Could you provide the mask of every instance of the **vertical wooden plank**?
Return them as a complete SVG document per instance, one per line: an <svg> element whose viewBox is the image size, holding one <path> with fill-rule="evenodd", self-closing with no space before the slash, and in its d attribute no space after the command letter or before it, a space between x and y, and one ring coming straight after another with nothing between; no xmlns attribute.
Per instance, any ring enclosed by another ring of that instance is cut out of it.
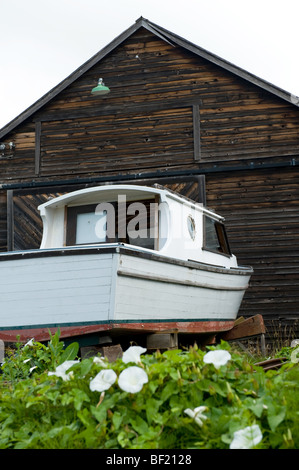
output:
<svg viewBox="0 0 299 470"><path fill-rule="evenodd" d="M7 193L7 251L13 251L14 249L14 225L13 194L13 190L8 190Z"/></svg>
<svg viewBox="0 0 299 470"><path fill-rule="evenodd" d="M35 124L35 174L38 175L39 175L40 171L40 153L41 133L41 122L39 121L38 120Z"/></svg>
<svg viewBox="0 0 299 470"><path fill-rule="evenodd" d="M198 182L198 202L203 204L205 207L207 203L206 200L206 188L205 179L205 175L200 175L196 177L196 178Z"/></svg>
<svg viewBox="0 0 299 470"><path fill-rule="evenodd" d="M199 107L197 104L193 105L193 129L194 149L194 160L199 162L200 158L200 116Z"/></svg>

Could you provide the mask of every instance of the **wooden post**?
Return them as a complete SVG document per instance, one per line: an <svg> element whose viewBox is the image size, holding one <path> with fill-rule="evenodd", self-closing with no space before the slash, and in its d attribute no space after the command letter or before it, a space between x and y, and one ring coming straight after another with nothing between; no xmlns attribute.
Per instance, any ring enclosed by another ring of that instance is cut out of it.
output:
<svg viewBox="0 0 299 470"><path fill-rule="evenodd" d="M35 174L38 175L39 175L40 171L40 154L41 134L41 123L40 121L36 121L35 126Z"/></svg>
<svg viewBox="0 0 299 470"><path fill-rule="evenodd" d="M7 190L7 251L13 251L14 249L14 218L13 197L13 190Z"/></svg>
<svg viewBox="0 0 299 470"><path fill-rule="evenodd" d="M178 348L178 336L176 332L170 333L172 332L168 333L163 332L163 333L159 332L147 335L147 349L151 350L152 349L174 349Z"/></svg>
<svg viewBox="0 0 299 470"><path fill-rule="evenodd" d="M267 355L266 354L266 348L265 335L263 332L261 335L261 351L263 356Z"/></svg>
<svg viewBox="0 0 299 470"><path fill-rule="evenodd" d="M193 105L193 129L194 149L194 160L199 162L200 158L200 119L199 106L197 105Z"/></svg>
<svg viewBox="0 0 299 470"><path fill-rule="evenodd" d="M199 175L198 177L197 175L199 193L198 200L198 202L204 204L202 205L206 206L206 190L205 179L205 175Z"/></svg>

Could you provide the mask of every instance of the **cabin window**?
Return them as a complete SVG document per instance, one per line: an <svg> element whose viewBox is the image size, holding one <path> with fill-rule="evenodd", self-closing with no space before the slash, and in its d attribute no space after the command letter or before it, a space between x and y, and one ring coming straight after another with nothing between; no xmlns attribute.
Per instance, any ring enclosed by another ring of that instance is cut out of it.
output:
<svg viewBox="0 0 299 470"><path fill-rule="evenodd" d="M138 246L151 249L157 249L158 235L158 219L157 214L158 210L154 199L152 200L131 202L127 204L126 225L127 230L126 237L126 242L132 245Z"/></svg>
<svg viewBox="0 0 299 470"><path fill-rule="evenodd" d="M92 243L97 242L106 242L106 234L105 227L107 224L107 214L105 210L99 214L95 214L94 212L78 213L77 217L76 238L76 244Z"/></svg>
<svg viewBox="0 0 299 470"><path fill-rule="evenodd" d="M203 248L206 250L219 253L226 255L231 256L231 253L228 242L224 225L220 222L213 219L207 216L204 216L204 244Z"/></svg>
<svg viewBox="0 0 299 470"><path fill-rule="evenodd" d="M104 212L96 214L95 210L97 205L92 204L92 205L69 207L67 209L67 222L66 241L66 245L76 245L96 243L102 243L106 241L106 230L104 230L107 222L107 214ZM103 227L103 229L99 231L99 227Z"/></svg>
<svg viewBox="0 0 299 470"><path fill-rule="evenodd" d="M146 200L125 202L115 202L82 206L67 207L66 244L67 246L113 242L120 242L151 249L158 249L158 203L153 199Z"/></svg>
<svg viewBox="0 0 299 470"><path fill-rule="evenodd" d="M188 216L187 221L188 231L191 238L193 240L195 239L196 231L195 226L195 222L192 216Z"/></svg>

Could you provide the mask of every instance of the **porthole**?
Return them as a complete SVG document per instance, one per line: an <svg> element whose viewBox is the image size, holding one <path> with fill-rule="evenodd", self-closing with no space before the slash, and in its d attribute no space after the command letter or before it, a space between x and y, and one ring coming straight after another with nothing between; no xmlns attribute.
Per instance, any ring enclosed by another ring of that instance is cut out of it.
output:
<svg viewBox="0 0 299 470"><path fill-rule="evenodd" d="M195 222L192 216L188 216L187 221L188 229L191 239L194 240L195 238L196 231L195 228Z"/></svg>

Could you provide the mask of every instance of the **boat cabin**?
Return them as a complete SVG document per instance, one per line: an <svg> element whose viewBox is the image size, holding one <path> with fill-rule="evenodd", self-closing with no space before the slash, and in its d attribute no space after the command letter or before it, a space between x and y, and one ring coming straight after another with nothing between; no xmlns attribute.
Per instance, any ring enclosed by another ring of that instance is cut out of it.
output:
<svg viewBox="0 0 299 470"><path fill-rule="evenodd" d="M49 201L39 206L39 210L43 221L43 236L40 248L42 249L107 244L123 244L130 245L168 257L230 267L237 267L236 257L231 253L225 230L223 218L198 203L160 186L146 187L135 185L108 185L89 188L72 192Z"/></svg>

